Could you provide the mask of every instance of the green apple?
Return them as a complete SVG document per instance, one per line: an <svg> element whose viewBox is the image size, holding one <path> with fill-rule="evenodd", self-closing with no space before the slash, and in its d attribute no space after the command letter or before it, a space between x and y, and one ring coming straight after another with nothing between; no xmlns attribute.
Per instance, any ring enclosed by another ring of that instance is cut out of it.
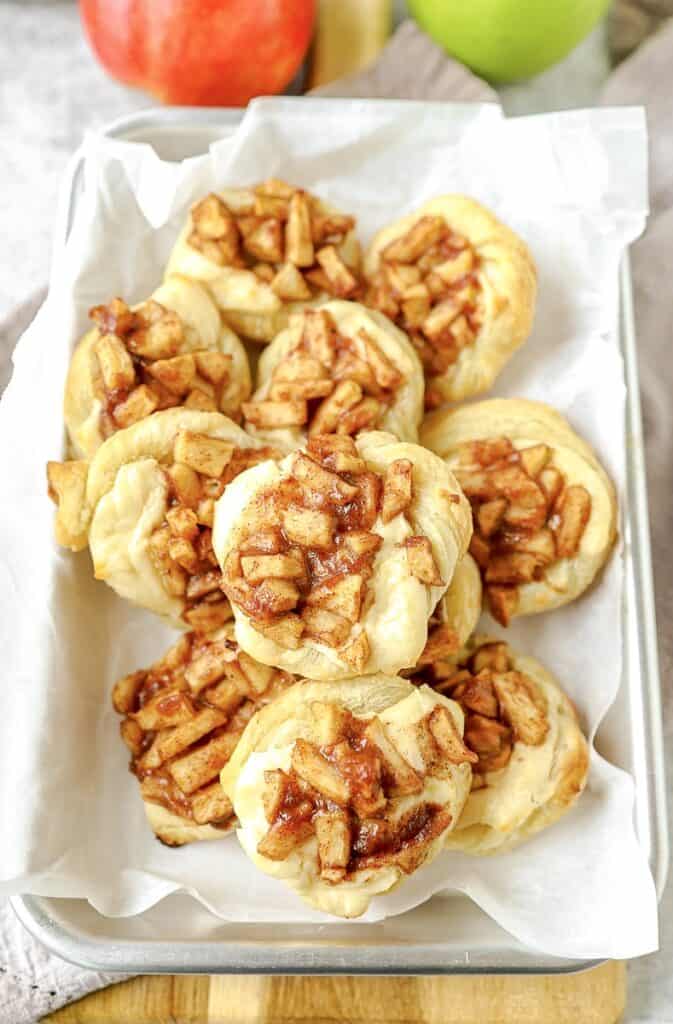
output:
<svg viewBox="0 0 673 1024"><path fill-rule="evenodd" d="M559 61L585 37L606 11L610 0L407 0L409 10L423 29L450 54L483 77L496 82L511 82L535 75Z"/></svg>

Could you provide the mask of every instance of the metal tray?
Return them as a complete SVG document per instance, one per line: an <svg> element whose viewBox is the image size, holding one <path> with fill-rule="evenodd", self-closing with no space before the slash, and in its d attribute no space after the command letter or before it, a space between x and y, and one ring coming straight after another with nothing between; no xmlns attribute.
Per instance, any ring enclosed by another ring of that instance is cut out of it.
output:
<svg viewBox="0 0 673 1024"><path fill-rule="evenodd" d="M551 957L521 945L462 894L444 894L402 915L376 924L246 925L221 921L187 896L174 895L137 917L112 919L101 916L84 900L25 896L13 899L13 907L26 928L57 956L86 967L109 972L159 973L382 974L567 973L586 969L601 961ZM620 344L625 366L626 385L627 489L623 525L625 579L623 613L624 669L618 697L599 729L595 745L604 756L630 773L636 782L635 823L638 838L649 859L658 895L663 891L668 865L668 852L659 677L643 443L630 271L627 254L620 270ZM239 122L241 110L164 108L117 120L102 132L108 137L150 144L163 159L180 160L206 151L210 143L231 133ZM73 157L61 196L55 253L65 244L82 187L83 155ZM415 941L420 929L424 942Z"/></svg>

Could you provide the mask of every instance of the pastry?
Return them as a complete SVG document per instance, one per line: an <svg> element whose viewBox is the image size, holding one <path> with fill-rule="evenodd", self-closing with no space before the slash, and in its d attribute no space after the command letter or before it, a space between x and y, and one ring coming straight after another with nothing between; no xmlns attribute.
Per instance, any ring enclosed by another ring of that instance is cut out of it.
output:
<svg viewBox="0 0 673 1024"><path fill-rule="evenodd" d="M574 707L550 672L533 658L517 654L505 642L479 635L472 638L453 666L425 664L413 680L427 684L459 703L466 716L464 742L479 758L473 765L472 791L454 831L447 837L447 847L475 854L504 852L557 821L575 803L586 783L589 764L588 746L580 729Z"/></svg>
<svg viewBox="0 0 673 1024"><path fill-rule="evenodd" d="M422 358L427 380L426 403L431 408L447 401L459 401L487 391L514 352L523 344L532 329L536 292L536 270L525 242L476 201L460 195L448 195L428 201L416 212L400 218L377 233L365 255L364 270L369 285L364 302L381 311L406 331Z"/></svg>
<svg viewBox="0 0 673 1024"><path fill-rule="evenodd" d="M547 404L520 399L495 399L465 406L454 411L437 411L426 418L422 431L422 443L445 459L472 504L475 527L469 550L481 568L489 611L500 624L507 625L513 616L534 614L559 607L578 597L591 583L609 556L616 534L617 506L614 488L590 447L574 432L566 420Z"/></svg>
<svg viewBox="0 0 673 1024"><path fill-rule="evenodd" d="M288 674L259 664L237 649L230 622L214 634L185 633L153 666L133 672L118 681L113 690L113 706L124 717L119 732L131 754L130 770L137 776L148 820L158 838L167 845L177 846L196 841L220 838L235 826L232 805L219 783L219 772L231 756L252 713L276 697L294 681Z"/></svg>
<svg viewBox="0 0 673 1024"><path fill-rule="evenodd" d="M475 561L468 552L458 563L448 589L431 614L428 626L428 635L425 647L416 663L415 669L402 672L406 678L417 669L430 665L438 665L454 661L474 631L481 615L482 605L482 585L480 571Z"/></svg>
<svg viewBox="0 0 673 1024"><path fill-rule="evenodd" d="M463 715L455 703L425 687L416 688L398 677L375 674L338 683L300 682L253 716L221 776L222 786L232 803L239 822L238 838L253 863L267 874L285 881L308 905L339 917L356 917L365 912L374 896L390 890L438 854L457 821L470 789L471 763L477 759L462 743Z"/></svg>
<svg viewBox="0 0 673 1024"><path fill-rule="evenodd" d="M353 302L333 301L316 310L307 310L293 317L289 326L265 348L259 361L256 393L243 407L246 429L288 450L298 447L309 436L332 433L354 435L364 430L383 429L402 440L416 442L423 413L424 377L418 356L406 336L381 314Z"/></svg>
<svg viewBox="0 0 673 1024"><path fill-rule="evenodd" d="M260 465L232 483L216 506L213 546L223 573L222 587L233 605L237 640L243 650L259 661L311 679L340 679L383 670L390 674L414 665L426 642L429 616L446 590L470 540L470 507L443 461L418 445L399 442L388 433L373 432L351 437L335 434L310 437L306 450L296 451L278 463Z"/></svg>
<svg viewBox="0 0 673 1024"><path fill-rule="evenodd" d="M221 414L178 408L157 413L110 437L98 450L90 464L80 461L48 464L50 493L57 502L57 540L75 550L89 544L96 578L106 581L119 595L178 624L206 632L216 629L232 616L229 605L220 588L221 575L211 545L214 503L237 474L274 454Z"/></svg>
<svg viewBox="0 0 673 1024"><path fill-rule="evenodd" d="M263 342L269 342L286 326L290 312L325 298L355 298L360 292L360 248L354 233L355 219L339 212L319 198L284 182L272 179L251 188L228 188L209 195L195 204L170 257L167 274L178 273L206 284L226 321L241 335Z"/></svg>
<svg viewBox="0 0 673 1024"><path fill-rule="evenodd" d="M85 335L75 349L66 381L64 417L75 457L90 458L107 437L159 410L180 406L207 411L219 411L236 418L251 389L250 371L244 349L234 332L222 323L219 313L205 290L194 282L175 276L166 280L147 301L130 308L119 298L91 309L90 316L96 326Z"/></svg>

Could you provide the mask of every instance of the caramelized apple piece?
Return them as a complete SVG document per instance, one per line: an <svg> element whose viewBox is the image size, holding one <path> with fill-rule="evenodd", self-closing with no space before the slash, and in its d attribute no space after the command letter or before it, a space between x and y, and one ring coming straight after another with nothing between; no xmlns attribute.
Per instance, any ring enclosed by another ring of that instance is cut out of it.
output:
<svg viewBox="0 0 673 1024"><path fill-rule="evenodd" d="M247 421L261 428L276 428L302 426L308 420L308 409L305 399L296 400L278 401L271 400L246 402L242 403L242 411Z"/></svg>
<svg viewBox="0 0 673 1024"><path fill-rule="evenodd" d="M318 854L321 878L329 882L339 882L344 878L350 857L351 836L347 817L343 813L329 812L318 815L315 819L315 826L318 843Z"/></svg>
<svg viewBox="0 0 673 1024"><path fill-rule="evenodd" d="M298 738L294 744L291 763L295 773L312 787L332 802L345 806L350 801L350 790L347 782L314 744Z"/></svg>
<svg viewBox="0 0 673 1024"><path fill-rule="evenodd" d="M132 390L124 401L115 406L113 413L113 418L118 427L125 428L145 418L155 411L159 403L156 395L147 385L142 385Z"/></svg>
<svg viewBox="0 0 673 1024"><path fill-rule="evenodd" d="M287 259L297 267L310 267L314 262L314 249L312 237L310 211L306 195L301 192L295 192L290 199L288 218L285 230L285 240Z"/></svg>
<svg viewBox="0 0 673 1024"><path fill-rule="evenodd" d="M410 573L423 583L429 586L442 586L443 582L433 554L431 543L428 538L420 536L408 537L404 542Z"/></svg>
<svg viewBox="0 0 673 1024"><path fill-rule="evenodd" d="M438 706L433 709L428 718L428 724L435 741L446 759L455 764L467 763L474 763L478 762L478 756L466 747L458 731L452 716L446 707Z"/></svg>
<svg viewBox="0 0 673 1024"><path fill-rule="evenodd" d="M231 459L234 451L234 445L230 442L199 433L182 430L177 435L174 447L174 460L178 463L183 463L197 472L209 477L220 477Z"/></svg>
<svg viewBox="0 0 673 1024"><path fill-rule="evenodd" d="M549 723L547 718L543 699L535 696L531 686L522 673L514 671L501 674L494 674L493 683L503 715L514 731L516 738L525 744L536 746L544 742L549 730Z"/></svg>
<svg viewBox="0 0 673 1024"><path fill-rule="evenodd" d="M406 459L399 459L392 462L387 469L384 482L381 515L382 523L388 523L398 515L404 512L410 507L412 498L412 463Z"/></svg>
<svg viewBox="0 0 673 1024"><path fill-rule="evenodd" d="M577 553L581 538L591 513L591 498L587 490L582 485L574 485L566 488L561 499L558 513L560 520L556 533L556 542L558 558L571 558Z"/></svg>

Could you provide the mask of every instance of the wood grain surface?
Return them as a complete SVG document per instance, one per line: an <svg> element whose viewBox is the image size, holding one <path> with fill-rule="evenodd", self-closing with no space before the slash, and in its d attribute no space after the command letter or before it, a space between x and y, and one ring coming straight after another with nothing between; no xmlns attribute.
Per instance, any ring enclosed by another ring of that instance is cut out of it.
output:
<svg viewBox="0 0 673 1024"><path fill-rule="evenodd" d="M622 1015L626 997L626 971L623 963L611 962L577 975L537 976L489 976L385 978L379 977L291 977L171 976L139 977L93 994L43 1019L50 1024L338 1024L514 1024L616 1024ZM390 33L392 0L320 0L319 18L308 81L310 89L359 70L375 59Z"/></svg>
<svg viewBox="0 0 673 1024"><path fill-rule="evenodd" d="M623 1011L626 992L624 964L611 962L577 975L545 976L503 976L382 978L378 977L140 977L92 995L45 1018L51 1024L261 1024L471 1024L616 1024Z"/></svg>

